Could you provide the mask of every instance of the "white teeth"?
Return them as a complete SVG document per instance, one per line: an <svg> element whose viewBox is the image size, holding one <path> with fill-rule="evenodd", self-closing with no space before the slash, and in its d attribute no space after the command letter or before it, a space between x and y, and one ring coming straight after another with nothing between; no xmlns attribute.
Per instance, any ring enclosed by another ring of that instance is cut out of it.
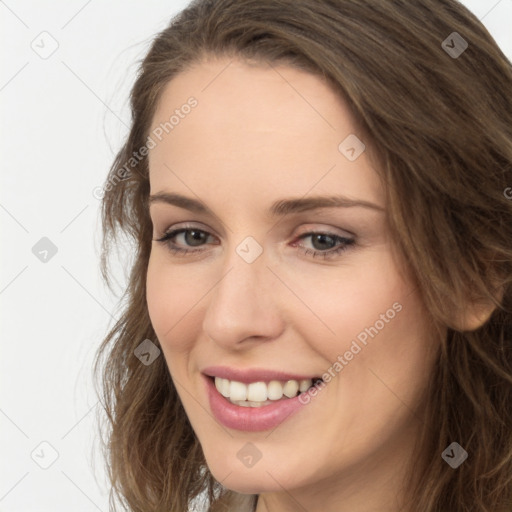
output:
<svg viewBox="0 0 512 512"><path fill-rule="evenodd" d="M215 379L217 387L217 388L222 395L227 398L230 396L230 383L228 379L217 378Z"/></svg>
<svg viewBox="0 0 512 512"><path fill-rule="evenodd" d="M279 381L274 380L269 382L267 386L267 395L268 399L273 400L278 400L282 398L283 394L283 387Z"/></svg>
<svg viewBox="0 0 512 512"><path fill-rule="evenodd" d="M249 401L255 401L262 402L267 400L267 385L263 382L257 382L248 384L247 399Z"/></svg>
<svg viewBox="0 0 512 512"><path fill-rule="evenodd" d="M299 383L295 380L288 380L283 388L283 394L290 398L294 397L296 396L298 391L299 391ZM307 381L310 382L310 383L306 389L309 389L310 386L312 381Z"/></svg>
<svg viewBox="0 0 512 512"><path fill-rule="evenodd" d="M232 400L247 400L247 387L245 384L235 381L230 381L229 388L229 397Z"/></svg>
<svg viewBox="0 0 512 512"><path fill-rule="evenodd" d="M273 380L268 383L259 381L247 384L218 377L215 377L215 385L220 394L229 399L231 402L244 407L258 407L269 404L273 401L296 397L297 393L306 391L311 387L313 383L312 379L305 379L298 381L293 379L283 382Z"/></svg>

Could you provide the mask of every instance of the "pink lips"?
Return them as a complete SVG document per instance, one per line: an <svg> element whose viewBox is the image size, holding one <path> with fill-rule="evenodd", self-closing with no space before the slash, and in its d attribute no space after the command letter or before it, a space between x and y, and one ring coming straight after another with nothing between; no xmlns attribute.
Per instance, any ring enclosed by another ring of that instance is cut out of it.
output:
<svg viewBox="0 0 512 512"><path fill-rule="evenodd" d="M214 377L219 377L244 383L258 382L259 381L268 382L272 380L276 380L280 381L314 379L311 375L306 375L290 374L278 371L272 370L254 368L244 369L233 368L222 366L211 366L202 370L203 374Z"/></svg>
<svg viewBox="0 0 512 512"><path fill-rule="evenodd" d="M301 395L293 398L277 401L272 404L254 408L235 405L219 393L214 384L214 376L245 383L261 381L268 382L272 380L284 381L293 379L300 380L313 378L309 376L286 374L278 371L255 369L242 370L225 367L209 367L202 370L211 409L214 416L220 423L229 428L245 431L262 431L271 429L276 427L301 408L303 404L299 399Z"/></svg>

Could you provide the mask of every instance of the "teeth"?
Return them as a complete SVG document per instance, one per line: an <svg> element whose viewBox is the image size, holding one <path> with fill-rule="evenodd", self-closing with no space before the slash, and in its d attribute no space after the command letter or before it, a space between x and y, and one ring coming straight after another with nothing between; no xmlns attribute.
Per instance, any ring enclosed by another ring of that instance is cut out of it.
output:
<svg viewBox="0 0 512 512"><path fill-rule="evenodd" d="M261 402L266 401L268 397L267 392L267 385L263 382L257 382L251 383L247 386L247 401L254 401ZM231 394L230 397L231 399Z"/></svg>
<svg viewBox="0 0 512 512"><path fill-rule="evenodd" d="M268 401L268 400L264 402L253 401L249 401L245 400L247 401L232 401L232 403L244 407L261 407L269 404L273 402Z"/></svg>
<svg viewBox="0 0 512 512"><path fill-rule="evenodd" d="M230 396L230 384L228 379L224 379L218 378L219 383L221 384L217 386L217 388L222 395L227 398ZM216 385L217 383L217 378L216 380Z"/></svg>
<svg viewBox="0 0 512 512"><path fill-rule="evenodd" d="M275 381L270 381L267 387L267 398L270 400L278 400L282 398L283 394L283 388L282 384L278 381L273 380Z"/></svg>
<svg viewBox="0 0 512 512"><path fill-rule="evenodd" d="M231 402L244 407L259 407L263 405L267 405L277 400L296 397L297 393L306 391L311 387L313 383L312 379L282 381L273 380L268 383L262 382L255 382L247 384L218 377L215 377L215 385L220 394L231 401Z"/></svg>
<svg viewBox="0 0 512 512"><path fill-rule="evenodd" d="M287 396L289 398L295 397L296 396L298 391L299 391L300 383L299 383L295 380L290 380L288 381L287 381L283 388L283 394ZM306 389L307 390L311 386L312 382L313 381L306 381L309 383Z"/></svg>
<svg viewBox="0 0 512 512"><path fill-rule="evenodd" d="M308 390L312 385L312 381L309 379L304 379L306 380L301 380L299 383L299 390L300 392L304 392Z"/></svg>
<svg viewBox="0 0 512 512"><path fill-rule="evenodd" d="M230 381L229 388L229 397L233 400L239 401L247 399L247 392L248 390L246 385L242 383L235 381Z"/></svg>

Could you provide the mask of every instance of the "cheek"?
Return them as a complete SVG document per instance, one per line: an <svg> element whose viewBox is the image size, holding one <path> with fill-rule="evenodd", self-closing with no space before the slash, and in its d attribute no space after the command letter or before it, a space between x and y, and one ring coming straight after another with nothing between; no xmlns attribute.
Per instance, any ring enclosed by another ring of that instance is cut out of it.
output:
<svg viewBox="0 0 512 512"><path fill-rule="evenodd" d="M343 268L336 274L330 269L314 273L304 273L295 278L294 291L316 316L301 308L301 314L294 317L295 327L299 326L301 336L322 359L328 362L322 371L330 373L334 386L343 389L342 398L351 409L363 396L370 409L378 406L386 396L394 398L385 385L380 384L379 376L393 389L401 390L401 397L407 402L414 402L430 369L433 344L429 338L430 327L424 306L415 290L414 285L396 265L389 251L383 247L381 251L372 251L364 265ZM348 403L352 396L354 403Z"/></svg>
<svg viewBox="0 0 512 512"><path fill-rule="evenodd" d="M201 298L206 292L206 286L201 286L201 280L194 281L192 276L184 271L177 265L166 264L164 256L152 254L149 261L147 276L146 295L149 315L156 334L165 352L172 351L180 352L186 350L194 337L194 329L199 328L200 324L193 318L197 316L198 306Z"/></svg>
<svg viewBox="0 0 512 512"><path fill-rule="evenodd" d="M314 272L290 271L287 281L293 284L293 290L304 304L297 303L297 314L294 319L304 328L303 335L306 340L316 340L320 342L317 347L328 360L335 361L337 356L350 349L352 340L359 339L360 345L364 347L364 341L371 338L366 330L377 323L380 332L389 332L399 324L395 320L401 315L397 311L404 298L412 289L411 285L403 281L392 261L389 253L383 245L382 250L376 250L366 255L363 262L359 261L357 265L341 264L338 270L327 267L319 268ZM385 323L381 318L381 314L390 321Z"/></svg>

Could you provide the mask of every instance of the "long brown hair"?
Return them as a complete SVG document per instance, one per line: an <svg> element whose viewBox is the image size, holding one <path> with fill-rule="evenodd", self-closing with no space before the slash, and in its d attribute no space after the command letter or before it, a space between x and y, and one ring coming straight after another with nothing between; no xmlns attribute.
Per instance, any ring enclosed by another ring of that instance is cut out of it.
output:
<svg viewBox="0 0 512 512"><path fill-rule="evenodd" d="M163 356L146 367L133 353L145 338L159 345L149 318L145 294L147 266L151 248L152 226L147 207L149 180L147 158L139 154L148 141L150 125L163 87L177 74L207 58L219 56L292 65L325 78L349 105L377 159L385 187L388 216L394 242L410 268L431 317L446 333L428 387L428 404L418 450L423 460L413 466L410 485L415 511L427 512L511 511L512 505L512 188L512 66L482 24L456 0L378 0L200 0L192 2L154 39L131 92L132 125L125 144L118 153L106 179L102 207L103 240L101 268L104 279L111 286L109 256L121 233L127 235L133 246L133 259L119 317L98 350L94 371L101 376L101 395L108 433L102 430L103 449L112 486L111 503L117 498L132 511L186 512L192 501L204 495L210 510L242 510L242 503L255 508L256 496L242 496L221 486L209 472L201 448L178 397ZM491 317L475 330L458 329L453 316L470 300L493 305ZM470 455L458 469L452 469L440 455L452 441L457 441ZM469 45L461 55L450 54L447 48L465 48L453 42L454 31Z"/></svg>

